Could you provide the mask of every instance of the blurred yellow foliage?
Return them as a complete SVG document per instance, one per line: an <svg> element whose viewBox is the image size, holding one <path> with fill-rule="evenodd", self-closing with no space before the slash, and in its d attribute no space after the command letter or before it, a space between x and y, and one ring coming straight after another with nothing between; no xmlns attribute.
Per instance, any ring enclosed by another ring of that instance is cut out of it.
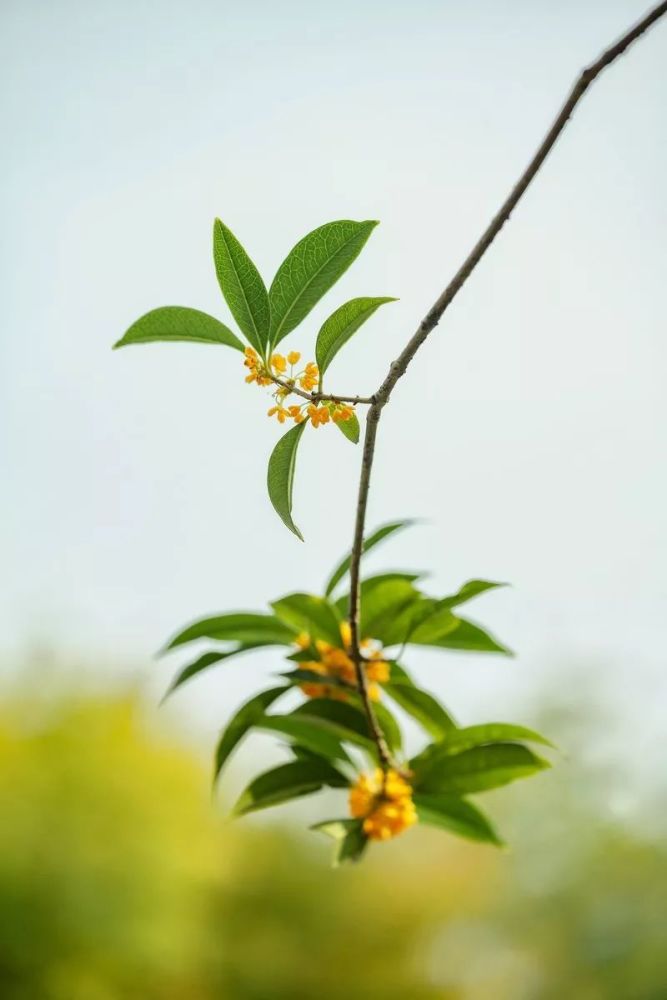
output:
<svg viewBox="0 0 667 1000"><path fill-rule="evenodd" d="M5 1000L336 1000L557 1000L662 1000L667 994L667 962L661 942L665 924L666 860L660 848L602 828L576 841L590 821L575 801L568 816L569 853L556 857L549 833L548 787L524 824L511 812L521 844L514 857L421 829L358 866L331 872L327 842L272 825L224 822L210 801L208 764L146 724L138 698L51 698L49 707L16 698L8 700L0 717L0 996Z"/></svg>

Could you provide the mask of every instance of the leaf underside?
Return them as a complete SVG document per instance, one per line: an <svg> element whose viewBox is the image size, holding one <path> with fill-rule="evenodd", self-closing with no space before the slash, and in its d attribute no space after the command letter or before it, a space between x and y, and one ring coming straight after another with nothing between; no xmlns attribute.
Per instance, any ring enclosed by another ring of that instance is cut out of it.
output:
<svg viewBox="0 0 667 1000"><path fill-rule="evenodd" d="M305 421L293 427L278 441L271 454L268 465L267 482L269 497L274 508L283 522L302 542L304 538L292 518L293 487L297 448L306 425Z"/></svg>

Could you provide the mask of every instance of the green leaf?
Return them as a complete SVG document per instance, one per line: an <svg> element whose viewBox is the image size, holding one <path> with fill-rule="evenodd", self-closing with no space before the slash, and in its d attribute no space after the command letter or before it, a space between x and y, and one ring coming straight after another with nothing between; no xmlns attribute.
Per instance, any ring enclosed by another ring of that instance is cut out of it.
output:
<svg viewBox="0 0 667 1000"><path fill-rule="evenodd" d="M342 432L344 436L354 444L358 443L360 435L360 427L358 418L355 412L347 420L336 422L335 426Z"/></svg>
<svg viewBox="0 0 667 1000"><path fill-rule="evenodd" d="M439 637L426 640L419 636L419 629L414 632L409 639L410 643L429 645L449 649L477 652L492 652L510 656L514 655L512 651L479 626L467 620L461 619L456 619L457 625Z"/></svg>
<svg viewBox="0 0 667 1000"><path fill-rule="evenodd" d="M420 573L386 572L368 578L362 581L360 587L362 604L374 589L390 581L406 581L412 584L424 575ZM349 611L349 602L350 594L346 593L335 601L335 606L342 617L347 618Z"/></svg>
<svg viewBox="0 0 667 1000"><path fill-rule="evenodd" d="M466 582L459 590L456 594L437 601L437 608L451 608L460 605L489 590L508 586L504 583L494 582L474 579Z"/></svg>
<svg viewBox="0 0 667 1000"><path fill-rule="evenodd" d="M289 715L264 715L255 725L259 728L282 734L291 741L325 758L351 763L350 758L345 750L335 729L326 719L291 714Z"/></svg>
<svg viewBox="0 0 667 1000"><path fill-rule="evenodd" d="M325 321L318 334L316 345L316 359L321 377L324 373L337 353L352 336L381 305L396 300L390 297L362 297L353 299L341 306Z"/></svg>
<svg viewBox="0 0 667 1000"><path fill-rule="evenodd" d="M392 629L391 640L385 639L386 646L398 641L412 644L433 646L442 648L482 652L495 652L513 656L511 651L483 629L469 621L458 617L446 606L429 598L425 598L414 606L412 624L408 622L409 615L398 618ZM406 634L401 641L399 636L401 628Z"/></svg>
<svg viewBox="0 0 667 1000"><path fill-rule="evenodd" d="M415 523L413 519L407 519L386 524L377 529L363 541L362 553L368 552L382 541L398 531ZM351 555L348 554L339 564L332 574L326 586L325 595L330 596L339 582L348 573L351 561Z"/></svg>
<svg viewBox="0 0 667 1000"><path fill-rule="evenodd" d="M178 688L193 677L211 666L242 653L273 644L272 642L257 642L241 644L231 650L205 653L192 663L181 670L175 678L163 697L162 702Z"/></svg>
<svg viewBox="0 0 667 1000"><path fill-rule="evenodd" d="M407 605L401 612L396 615L392 621L388 621L385 626L383 640L385 647L398 646L404 647L408 642L413 632L422 622L433 614L434 601L421 595L415 601Z"/></svg>
<svg viewBox="0 0 667 1000"><path fill-rule="evenodd" d="M262 692L243 704L231 719L221 734L216 751L214 773L214 781L217 780L224 766L232 752L244 736L264 715L267 709L283 694L290 689L282 685Z"/></svg>
<svg viewBox="0 0 667 1000"><path fill-rule="evenodd" d="M367 719L363 710L345 702L327 698L313 698L302 704L293 711L292 715L326 720L339 738L344 741L361 747L373 757L378 753L370 735Z"/></svg>
<svg viewBox="0 0 667 1000"><path fill-rule="evenodd" d="M419 600L421 596L409 580L396 577L383 581L366 592L362 597L361 609L360 633L362 638L372 637L389 646L387 637L392 635L397 617L408 607Z"/></svg>
<svg viewBox="0 0 667 1000"><path fill-rule="evenodd" d="M252 781L241 795L233 809L233 815L242 815L318 791L323 786L342 788L348 786L348 781L341 773L325 761L313 758L296 760L278 767L262 774Z"/></svg>
<svg viewBox="0 0 667 1000"><path fill-rule="evenodd" d="M420 822L444 829L471 840L503 846L503 842L488 819L481 810L470 802L457 796L442 794L427 795L423 794L414 794L414 802Z"/></svg>
<svg viewBox="0 0 667 1000"><path fill-rule="evenodd" d="M523 740L554 748L553 744L548 739L532 729L518 725L502 723L488 723L459 728L448 731L444 734L440 743L433 745L433 756L445 756L460 752L468 748L501 742L518 741Z"/></svg>
<svg viewBox="0 0 667 1000"><path fill-rule="evenodd" d="M294 742L290 747L291 752L296 759L305 759L310 760L315 759L319 759L319 755L308 749Z"/></svg>
<svg viewBox="0 0 667 1000"><path fill-rule="evenodd" d="M367 719L360 696L356 690L347 686L338 684L334 681L313 673L312 682L344 687L350 700L345 702L330 698L313 698L298 707L292 714L324 719L334 727L335 731L342 740L358 745L376 759L377 749L371 736ZM397 721L388 709L382 703L374 703L373 707L378 724L390 749L393 751L402 749L402 734Z"/></svg>
<svg viewBox="0 0 667 1000"><path fill-rule="evenodd" d="M555 749L554 745L542 735L531 729L517 725L501 723L489 723L459 728L455 727L441 736L438 741L428 746L411 762L416 771L423 773L431 767L436 767L442 759L471 748L491 744L515 742L521 740L538 743Z"/></svg>
<svg viewBox="0 0 667 1000"><path fill-rule="evenodd" d="M416 686L414 681L408 672L397 662L391 659L390 664L390 683L394 685L399 685L412 687Z"/></svg>
<svg viewBox="0 0 667 1000"><path fill-rule="evenodd" d="M297 243L280 266L269 290L271 313L271 345L277 344L304 319L324 294L342 275L357 257L378 222L374 221L355 222L348 219L325 224L310 233Z"/></svg>
<svg viewBox="0 0 667 1000"><path fill-rule="evenodd" d="M367 845L368 839L363 831L363 821L359 819L341 819L339 820L331 820L316 824L311 829L322 833L333 839L336 843L333 860L333 866L336 867L346 861L358 861Z"/></svg>
<svg viewBox="0 0 667 1000"><path fill-rule="evenodd" d="M391 751L401 750L403 745L402 734L398 722L389 709L381 702L374 702L372 706L378 723L381 730ZM383 689L386 685L382 685Z"/></svg>
<svg viewBox="0 0 667 1000"><path fill-rule="evenodd" d="M297 448L306 425L305 422L295 426L279 439L270 456L268 467L267 483L270 500L274 508L283 522L299 539L303 541L303 537L291 517L292 508L293 486Z"/></svg>
<svg viewBox="0 0 667 1000"><path fill-rule="evenodd" d="M461 620L446 607L438 608L437 602L427 598L421 602L418 615L413 616L412 625L408 632L405 640L413 644L436 645L445 637L459 626Z"/></svg>
<svg viewBox="0 0 667 1000"><path fill-rule="evenodd" d="M305 669L298 669L279 674L291 686L300 685L305 683L312 684L323 684L329 687L341 688L351 693L355 690L349 685L335 677L327 676Z"/></svg>
<svg viewBox="0 0 667 1000"><path fill-rule="evenodd" d="M269 336L271 317L268 294L263 281L256 267L240 243L229 229L217 218L214 223L213 240L213 249L216 272L221 290L231 312L243 333L260 354L264 355Z"/></svg>
<svg viewBox="0 0 667 1000"><path fill-rule="evenodd" d="M333 605L325 598L304 593L294 593L270 604L275 613L280 619L300 632L306 632L313 638L319 638L337 647L342 647L342 642L340 628L341 618Z"/></svg>
<svg viewBox="0 0 667 1000"><path fill-rule="evenodd" d="M319 657L318 651L311 645L305 649L300 649L295 652L288 655L285 658L289 661L300 663L307 662L318 659Z"/></svg>
<svg viewBox="0 0 667 1000"><path fill-rule="evenodd" d="M244 643L257 643L267 645L291 645L294 641L296 631L273 615L244 612L234 612L211 617L197 621L176 635L165 648L168 650L200 638L208 638L221 641L229 640Z"/></svg>
<svg viewBox="0 0 667 1000"><path fill-rule="evenodd" d="M411 764L416 776L415 787L424 792L468 793L495 788L550 767L550 764L522 745L510 743L499 743L471 748L455 755L436 755L412 759Z"/></svg>
<svg viewBox="0 0 667 1000"><path fill-rule="evenodd" d="M115 349L132 344L155 342L175 342L184 341L219 344L243 351L245 346L228 327L215 318L199 310L177 306L166 306L152 310L137 320L113 346Z"/></svg>
<svg viewBox="0 0 667 1000"><path fill-rule="evenodd" d="M446 711L432 695L408 683L394 683L390 682L383 685L383 690L408 714L412 717L433 737L440 739L455 728L455 723ZM392 663L390 678L394 677L395 667Z"/></svg>

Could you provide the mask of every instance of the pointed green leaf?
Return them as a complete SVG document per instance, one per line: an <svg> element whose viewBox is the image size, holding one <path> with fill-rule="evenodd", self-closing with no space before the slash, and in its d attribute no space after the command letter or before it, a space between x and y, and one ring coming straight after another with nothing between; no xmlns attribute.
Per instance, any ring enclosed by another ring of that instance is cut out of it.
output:
<svg viewBox="0 0 667 1000"><path fill-rule="evenodd" d="M273 615L245 612L236 612L210 617L197 621L176 635L165 648L168 650L200 638L208 638L220 641L228 640L243 643L257 643L267 645L292 645L297 631Z"/></svg>
<svg viewBox="0 0 667 1000"><path fill-rule="evenodd" d="M295 652L290 654L285 657L288 661L299 663L309 662L318 658L318 650L311 645L305 649L299 649Z"/></svg>
<svg viewBox="0 0 667 1000"><path fill-rule="evenodd" d="M302 746L297 743L293 743L289 748L294 757L298 759L308 759L306 760L319 759L320 755Z"/></svg>
<svg viewBox="0 0 667 1000"><path fill-rule="evenodd" d="M488 723L459 728L446 732L440 742L433 747L433 756L447 756L472 747L501 742L519 741L523 740L547 746L553 749L554 745L548 739L532 729L518 725L502 723Z"/></svg>
<svg viewBox="0 0 667 1000"><path fill-rule="evenodd" d="M398 618L391 629L391 642L385 638L386 646L398 641L412 644L433 646L442 648L482 652L495 652L513 656L511 651L479 626L457 616L446 606L429 598L425 598L420 602L416 603L409 613ZM401 641L398 633L402 630L406 634ZM414 618L408 628L410 612Z"/></svg>
<svg viewBox="0 0 667 1000"><path fill-rule="evenodd" d="M421 595L414 601L410 603L391 620L385 623L383 643L385 647L398 646L404 647L409 641L411 636L420 624L431 616L434 610L434 601Z"/></svg>
<svg viewBox="0 0 667 1000"><path fill-rule="evenodd" d="M420 630L416 630L409 639L410 643L421 644L456 650L478 652L487 652L498 653L509 656L514 656L512 650L500 643L496 638L476 624L464 619L456 619L456 626L438 637L427 640L419 636Z"/></svg>
<svg viewBox="0 0 667 1000"><path fill-rule="evenodd" d="M340 739L358 746L375 758L376 748L370 736L367 720L363 710L349 703L327 698L312 698L299 706L293 711L293 715L326 720Z"/></svg>
<svg viewBox="0 0 667 1000"><path fill-rule="evenodd" d="M455 723L446 711L432 695L410 684L402 683L392 683L396 667L392 663L390 678L390 682L383 685L383 690L408 714L413 718L432 736L439 739L455 728Z"/></svg>
<svg viewBox="0 0 667 1000"><path fill-rule="evenodd" d="M353 299L341 306L325 321L318 334L316 345L316 359L321 377L337 353L353 335L373 314L381 305L397 299L389 297L362 297Z"/></svg>
<svg viewBox="0 0 667 1000"><path fill-rule="evenodd" d="M214 221L213 240L213 249L216 272L219 284L226 302L240 329L260 354L264 354L268 340L271 320L268 293L259 272L245 250L227 226L218 219Z"/></svg>
<svg viewBox="0 0 667 1000"><path fill-rule="evenodd" d="M152 310L136 321L114 345L114 349L133 344L156 342L176 342L185 341L226 345L243 352L244 345L229 328L215 318L199 310L177 306L166 306Z"/></svg>
<svg viewBox="0 0 667 1000"><path fill-rule="evenodd" d="M291 714L289 715L265 715L255 724L258 728L282 734L290 741L324 758L351 763L349 756L343 747L341 741L334 727L325 719Z"/></svg>
<svg viewBox="0 0 667 1000"><path fill-rule="evenodd" d="M300 632L308 633L314 639L321 639L337 647L342 645L340 628L341 618L334 606L325 598L304 593L294 593L270 604L276 615L283 621Z"/></svg>
<svg viewBox="0 0 667 1000"><path fill-rule="evenodd" d="M377 529L364 540L362 551L364 553L369 551L385 539L389 537L396 532L415 523L413 519L407 519L386 524ZM330 596L339 582L348 573L352 556L348 554L339 564L332 574L326 586L325 595Z"/></svg>
<svg viewBox="0 0 667 1000"><path fill-rule="evenodd" d="M275 345L301 322L326 292L342 275L357 257L377 223L373 221L357 222L348 219L325 224L310 233L297 243L280 266L269 290L269 297L271 309L271 344Z"/></svg>
<svg viewBox="0 0 667 1000"><path fill-rule="evenodd" d="M490 843L501 847L503 843L488 819L481 810L470 802L457 796L442 794L415 794L414 801L420 822L446 830L471 840Z"/></svg>
<svg viewBox="0 0 667 1000"><path fill-rule="evenodd" d="M311 829L322 833L335 840L335 848L332 866L336 867L346 861L358 861L366 848L368 840L363 831L363 821L356 819L341 819L339 820L331 820L316 824Z"/></svg>
<svg viewBox="0 0 667 1000"><path fill-rule="evenodd" d="M361 600L361 610L360 633L362 638L374 638L389 646L387 638L393 631L397 617L412 604L420 600L421 596L409 580L395 577L384 581L366 592Z"/></svg>
<svg viewBox="0 0 667 1000"><path fill-rule="evenodd" d="M318 791L323 786L338 788L347 787L349 783L345 777L331 765L325 761L313 758L296 760L278 767L262 774L252 781L239 798L233 810L234 815L242 815Z"/></svg>
<svg viewBox="0 0 667 1000"><path fill-rule="evenodd" d="M461 620L446 607L439 608L437 602L428 598L421 602L419 610L419 616L415 615L412 622L412 627L407 634L407 641L413 644L436 645L445 637L456 629L459 625Z"/></svg>
<svg viewBox="0 0 667 1000"><path fill-rule="evenodd" d="M293 711L293 715L312 717L326 720L341 739L361 747L375 759L377 755L377 749L371 736L367 718L358 692L352 688L327 679L325 683L346 688L348 700L344 702L333 698L312 698ZM378 702L373 705L377 721L390 749L393 751L402 749L402 735L397 721L385 705ZM314 673L312 683L323 683L323 677Z"/></svg>
<svg viewBox="0 0 667 1000"><path fill-rule="evenodd" d="M456 594L437 601L437 608L451 608L460 605L489 590L508 586L504 583L494 582L474 579L466 582L459 590Z"/></svg>
<svg viewBox="0 0 667 1000"><path fill-rule="evenodd" d="M437 755L415 758L410 762L415 774L415 787L424 792L468 793L495 788L550 767L549 763L522 745L510 743L497 743L469 749L454 755Z"/></svg>
<svg viewBox="0 0 667 1000"><path fill-rule="evenodd" d="M162 700L163 701L178 688L183 684L201 672L218 663L245 652L273 644L272 642L243 643L230 650L219 652L209 652L203 655L180 671L173 681Z"/></svg>
<svg viewBox="0 0 667 1000"><path fill-rule="evenodd" d="M289 688L282 686L261 692L240 707L222 732L216 751L214 773L214 781L217 780L224 766L232 752L245 735L264 715L267 709Z"/></svg>
<svg viewBox="0 0 667 1000"><path fill-rule="evenodd" d="M272 505L285 525L303 542L303 537L292 519L293 486L297 448L306 425L305 422L295 426L279 439L269 459L267 479L268 492Z"/></svg>
<svg viewBox="0 0 667 1000"><path fill-rule="evenodd" d="M335 425L348 440L355 444L358 443L360 436L360 427L358 418L355 412L345 421L336 422Z"/></svg>
<svg viewBox="0 0 667 1000"><path fill-rule="evenodd" d="M375 575L362 581L360 587L362 604L374 589L391 581L405 581L413 583L421 578L425 574L419 573L408 573L392 571ZM349 602L350 594L346 593L335 601L335 606L343 618L347 618L349 613Z"/></svg>

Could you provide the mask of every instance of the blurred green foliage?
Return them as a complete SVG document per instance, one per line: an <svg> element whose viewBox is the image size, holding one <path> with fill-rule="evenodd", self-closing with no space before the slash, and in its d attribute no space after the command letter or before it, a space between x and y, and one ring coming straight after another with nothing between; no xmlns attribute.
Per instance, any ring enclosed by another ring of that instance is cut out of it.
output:
<svg viewBox="0 0 667 1000"><path fill-rule="evenodd" d="M365 865L330 871L327 843L278 826L248 820L229 825L210 804L208 764L144 719L138 697L63 697L40 701L12 696L0 711L0 992L3 1000L327 1000L358 998L466 1000L664 1000L667 993L667 856L662 843L618 825L598 822L584 774L550 775L529 805L510 791L495 793L494 803L510 828L515 855L419 829L377 851Z"/></svg>

